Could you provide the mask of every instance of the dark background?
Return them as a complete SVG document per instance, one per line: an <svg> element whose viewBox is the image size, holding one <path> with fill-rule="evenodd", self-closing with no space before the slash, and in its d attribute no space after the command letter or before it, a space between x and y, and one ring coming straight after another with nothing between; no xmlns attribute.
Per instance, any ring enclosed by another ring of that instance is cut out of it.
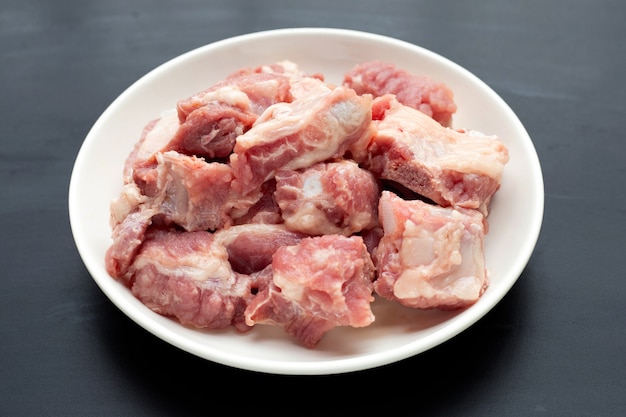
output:
<svg viewBox="0 0 626 417"><path fill-rule="evenodd" d="M362 414L460 416L544 415L549 416L626 416L626 287L624 261L626 257L625 137L626 3L622 0L530 1L342 1L280 2L242 1L2 0L0 7L0 197L0 416L103 416L204 415L248 409L277 414L317 414L340 407ZM67 195L73 161L91 125L116 96L145 73L173 57L210 42L253 31L298 26L325 26L369 31L402 39L435 51L474 72L505 99L522 120L534 142L541 161L545 180L545 214L541 237L527 267L508 295L481 321L448 342L415 357L376 369L335 376L275 376L237 370L203 360L171 347L137 326L114 307L89 276L75 248L69 225Z"/></svg>

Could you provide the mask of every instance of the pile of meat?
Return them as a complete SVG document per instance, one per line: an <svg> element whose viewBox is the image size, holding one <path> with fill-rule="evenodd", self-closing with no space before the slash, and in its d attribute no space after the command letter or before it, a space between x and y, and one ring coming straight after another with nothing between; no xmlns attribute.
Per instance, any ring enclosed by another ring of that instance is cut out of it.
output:
<svg viewBox="0 0 626 417"><path fill-rule="evenodd" d="M474 304L488 286L483 244L490 200L499 187L509 152L497 137L450 127L456 107L450 88L426 76L411 74L384 62L367 62L348 70L341 86L325 82L323 74L306 74L294 62L286 61L253 68L243 68L207 89L183 100L148 124L125 164L123 192L111 204L112 243L104 259L109 274L125 283L140 301L157 313L176 318L183 324L212 330L232 326L243 332L259 324L279 326L305 346L313 349L327 332L337 326L364 327L374 322L371 306L377 295L415 309L456 309Z"/></svg>

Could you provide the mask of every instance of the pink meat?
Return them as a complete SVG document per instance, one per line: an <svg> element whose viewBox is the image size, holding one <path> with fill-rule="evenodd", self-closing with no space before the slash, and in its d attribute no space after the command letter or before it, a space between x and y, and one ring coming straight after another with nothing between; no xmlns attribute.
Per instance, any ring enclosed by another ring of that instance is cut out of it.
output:
<svg viewBox="0 0 626 417"><path fill-rule="evenodd" d="M367 153L362 164L375 175L381 178L394 181L415 192L443 206L450 206L479 209L486 215L491 197L499 188L504 167L509 158L508 150L496 136L486 136L476 132L462 132L443 127L422 113L410 107L402 105L391 94L373 100L373 115L376 132L368 146Z"/></svg>
<svg viewBox="0 0 626 417"><path fill-rule="evenodd" d="M128 282L131 277L128 272L131 265L144 240L145 234L152 222L153 213L146 210L138 210L129 214L120 222L114 227L112 235L113 241L107 250L105 257L105 266L107 271L111 276Z"/></svg>
<svg viewBox="0 0 626 417"><path fill-rule="evenodd" d="M189 114L165 149L177 151L189 155L194 155L211 159L228 157L233 149L236 137L248 130L256 120L258 115L231 105L219 102L211 102L193 111Z"/></svg>
<svg viewBox="0 0 626 417"><path fill-rule="evenodd" d="M271 264L274 252L281 246L295 245L307 235L287 230L284 225L262 224L245 224L221 229L214 234L215 241L226 248L229 261L233 269L239 273L250 274L261 271Z"/></svg>
<svg viewBox="0 0 626 417"><path fill-rule="evenodd" d="M268 109L249 131L238 137L230 162L234 170L233 188L243 195L255 190L263 183L272 178L278 169L295 169L304 168L331 158L340 157L354 143L371 134L371 96L358 96L350 89L340 87L335 89L326 88L322 91L290 103L279 103Z"/></svg>
<svg viewBox="0 0 626 417"><path fill-rule="evenodd" d="M484 236L483 216L477 210L445 208L425 203L419 200L407 201L388 191L383 191L379 206L380 219L384 230L384 234L375 252L374 260L378 273L375 288L376 293L383 297L413 308L428 308L451 309L468 306L476 302L488 286L488 278L485 266L483 242Z"/></svg>
<svg viewBox="0 0 626 417"><path fill-rule="evenodd" d="M319 163L303 170L281 170L276 173L276 188L275 197L285 223L289 229L313 235L334 234L350 235L377 226L377 209L379 194L378 182L370 172L362 169L353 161L343 160L337 162Z"/></svg>
<svg viewBox="0 0 626 417"><path fill-rule="evenodd" d="M183 324L212 329L224 328L232 325L242 332L248 330L243 314L252 297L252 280L250 276L234 272L230 266L226 249L221 245L214 243L212 234L203 231L193 232L183 232L156 230L147 236L131 267L133 278L131 292L148 307L159 314L175 317Z"/></svg>
<svg viewBox="0 0 626 417"><path fill-rule="evenodd" d="M399 102L422 112L445 126L450 126L453 115L457 109L453 96L452 90L442 82L438 82L427 76L413 74L398 68L391 64L379 61L372 61L357 65L344 76L344 85L352 88L359 94L371 94L377 97L387 94L394 94Z"/></svg>
<svg viewBox="0 0 626 417"><path fill-rule="evenodd" d="M297 245L280 247L274 254L271 266L273 274L272 281L268 287L258 293L245 312L247 325L264 324L279 326L309 348L314 348L326 332L338 326L364 327L372 323L374 318L369 305L374 299L372 293L373 289L374 267L361 237L345 237L336 234L303 239Z"/></svg>

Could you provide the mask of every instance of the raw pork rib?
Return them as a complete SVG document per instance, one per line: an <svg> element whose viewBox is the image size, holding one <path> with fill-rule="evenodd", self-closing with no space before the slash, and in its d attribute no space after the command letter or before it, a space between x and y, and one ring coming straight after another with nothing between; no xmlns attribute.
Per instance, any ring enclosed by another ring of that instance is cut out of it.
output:
<svg viewBox="0 0 626 417"><path fill-rule="evenodd" d="M484 234L483 217L477 210L445 208L425 203L420 200L406 201L387 191L383 191L380 201L379 211L384 233L374 254L374 260L378 273L375 288L376 293L383 297L413 308L429 308L450 309L468 306L476 302L488 285L488 280L484 257L483 244Z"/></svg>
<svg viewBox="0 0 626 417"><path fill-rule="evenodd" d="M323 92L287 103L279 103L267 109L250 130L238 137L230 162L234 170L235 178L232 187L242 194L246 194L257 189L265 181L272 178L278 169L295 169L304 168L331 158L342 156L349 147L371 131L371 96L357 96L353 90L342 87L331 89L326 87Z"/></svg>
<svg viewBox="0 0 626 417"><path fill-rule="evenodd" d="M279 326L309 348L315 347L325 333L337 326L365 327L375 321L369 305L374 299L372 281L374 277L374 267L361 237L346 237L338 235L324 235L326 236L304 238L298 245L281 247L274 254L271 268L273 272L272 281L267 288L259 292L245 311L246 323L251 326L255 324L266 324Z"/></svg>
<svg viewBox="0 0 626 417"><path fill-rule="evenodd" d="M208 163L199 158L180 154L174 151L155 154L156 164L151 170L154 174L150 187L152 196L143 195L137 185L133 182L125 184L119 197L111 202L111 222L113 243L108 249L105 258L106 270L114 277L129 280L128 269L137 251L143 242L145 234L153 219L158 216L158 223L168 225L175 224L189 231L213 229L233 223L227 213L236 205L251 204L231 193L230 186L232 171L228 165L217 163Z"/></svg>
<svg viewBox="0 0 626 417"><path fill-rule="evenodd" d="M443 206L450 206L479 209L486 215L491 197L499 188L504 166L509 161L508 150L496 136L485 136L476 132L462 132L443 127L422 113L410 107L402 105L391 94L373 100L373 117L377 130L367 149L367 156L364 164L375 176L394 181L419 194Z"/></svg>
<svg viewBox="0 0 626 417"><path fill-rule="evenodd" d="M169 143L164 149L174 150L186 154L192 154L210 159L225 158L231 153L234 146L236 137L250 128L258 116L250 111L219 102L211 102L195 110L189 114Z"/></svg>
<svg viewBox="0 0 626 417"><path fill-rule="evenodd" d="M149 232L131 267L133 278L131 285L131 292L147 306L154 311L167 316L174 316L183 324L212 329L223 328L233 325L240 331L248 330L243 313L252 296L252 280L250 276L234 272L228 261L228 254L225 247L214 243L213 235L205 231L189 232L181 232L157 229Z"/></svg>
<svg viewBox="0 0 626 417"><path fill-rule="evenodd" d="M107 251L105 261L108 272L115 277L128 279L127 272L136 252L143 242L146 231L156 216L160 225L176 225L188 231L214 230L233 224L229 212L236 209L245 214L247 209L253 205L256 200L247 200L232 192L230 185L232 178L232 169L228 165L216 162L208 163L197 157L180 154L174 151L155 154L156 165L152 170L155 174L151 187L153 196L142 195L139 188L135 183L129 183L124 186L118 198L111 202L111 221L113 243Z"/></svg>
<svg viewBox="0 0 626 417"><path fill-rule="evenodd" d="M165 216L166 220L175 223L188 231L207 230L213 230L230 224L231 220L227 213L236 204L237 196L231 194L230 183L233 177L232 170L228 165L216 162L208 163L197 157L184 155L174 151L157 154L157 170L158 174L157 185L158 194L154 199L154 204L158 205L158 211Z"/></svg>
<svg viewBox="0 0 626 417"><path fill-rule="evenodd" d="M353 161L343 160L338 162L319 163L303 170L281 170L276 173L276 188L275 197L286 226L290 229L312 235L333 234L349 235L377 226L377 210L379 194L378 182L370 172L362 169Z"/></svg>
<svg viewBox="0 0 626 417"><path fill-rule="evenodd" d="M453 98L453 92L443 83L434 80L427 76L412 74L397 68L391 64L378 61L373 61L360 64L344 75L344 85L352 88L359 94L372 94L375 98L387 94L394 94L399 102L416 109L431 117L444 126L451 126L452 118L457 108Z"/></svg>
<svg viewBox="0 0 626 417"><path fill-rule="evenodd" d="M182 153L210 158L225 158L232 152L236 137L248 130L265 109L275 103L291 101L289 79L281 74L254 73L250 74L235 74L207 89L177 103L177 112L181 124L180 128L164 150L174 150Z"/></svg>

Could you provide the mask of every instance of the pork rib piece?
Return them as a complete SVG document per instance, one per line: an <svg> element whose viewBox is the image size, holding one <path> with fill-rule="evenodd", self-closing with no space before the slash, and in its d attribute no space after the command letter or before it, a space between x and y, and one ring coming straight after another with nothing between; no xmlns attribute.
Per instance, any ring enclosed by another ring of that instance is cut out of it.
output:
<svg viewBox="0 0 626 417"><path fill-rule="evenodd" d="M256 189L267 180L272 178L278 169L295 169L304 168L331 158L342 156L347 149L365 135L371 135L371 96L358 96L353 90L343 87L332 89L326 87L307 97L288 103L277 103L266 110L250 130L237 138L234 152L229 158L234 171L235 178L232 187L243 195Z"/></svg>
<svg viewBox="0 0 626 417"><path fill-rule="evenodd" d="M158 176L157 184L158 194L153 200L153 204L158 205L158 212L164 215L167 220L176 224L188 231L207 230L213 230L232 224L228 213L235 204L241 204L236 196L231 193L230 184L232 180L232 169L226 164L214 162L208 163L200 158L184 155L171 150L157 155L158 164L157 168Z"/></svg>
<svg viewBox="0 0 626 417"><path fill-rule="evenodd" d="M486 136L476 132L462 132L443 127L432 119L412 108L401 104L391 94L375 99L373 105L373 122L376 127L376 132L368 146L364 163L365 167L381 178L394 181L415 192L443 206L450 206L479 209L486 215L491 197L499 188L504 167L509 158L508 150L496 136Z"/></svg>
<svg viewBox="0 0 626 417"><path fill-rule="evenodd" d="M129 280L128 270L143 241L148 228L157 217L159 225L170 225L175 224L189 231L214 229L233 223L228 214L235 205L254 204L231 194L230 185L232 178L232 170L227 164L208 163L199 158L183 155L173 151L155 154L156 165L149 170L154 173L149 185L151 196L143 195L140 188L134 181L124 185L120 194L110 205L112 234L113 242L107 250L105 261L107 271L114 277Z"/></svg>
<svg viewBox="0 0 626 417"><path fill-rule="evenodd" d="M344 85L351 87L359 94L372 94L375 98L387 94L394 94L401 103L418 110L445 126L451 125L453 115L457 109L451 89L443 83L436 81L428 76L413 74L398 68L391 64L379 61L372 61L359 64L344 75Z"/></svg>
<svg viewBox="0 0 626 417"><path fill-rule="evenodd" d="M226 158L232 152L237 136L242 134L250 128L258 116L248 110L220 102L211 102L191 112L167 145L163 150L174 150L189 155L201 156L210 159Z"/></svg>
<svg viewBox="0 0 626 417"><path fill-rule="evenodd" d="M291 101L289 78L280 74L261 73L235 74L205 90L177 102L177 113L181 124L179 129L164 150L174 150L189 155L194 155L209 158L226 158L232 152L236 137L247 131L266 108L277 102Z"/></svg>
<svg viewBox="0 0 626 417"><path fill-rule="evenodd" d="M417 308L428 308L451 309L468 306L476 302L488 286L488 275L485 267L483 241L484 237L483 216L477 210L465 209L445 208L425 203L419 200L407 201L388 191L383 191L380 201L379 211L384 233L374 254L374 260L378 273L375 288L376 293L387 299L395 300L406 306Z"/></svg>
<svg viewBox="0 0 626 417"><path fill-rule="evenodd" d="M285 224L289 229L313 235L334 234L350 235L376 226L378 222L377 208L379 195L378 182L371 173L360 168L354 161L342 160L337 162L319 163L302 170L281 170L276 173L276 201L281 210Z"/></svg>
<svg viewBox="0 0 626 417"><path fill-rule="evenodd" d="M131 291L141 301L152 310L160 314L177 318L182 324L211 329L225 328L232 325L240 331L248 331L243 312L253 296L252 289L252 277L234 272L228 261L228 254L225 247L215 243L211 233L202 231L188 232L156 229L149 231L130 269L133 276L131 283Z"/></svg>
<svg viewBox="0 0 626 417"><path fill-rule="evenodd" d="M299 340L305 347L314 348L328 331L338 326L364 327L372 323L374 318L369 305L374 299L372 294L373 290L374 265L361 238L356 236L326 235L325 236L304 238L297 245L281 247L274 253L271 268L273 273L272 280L267 288L259 292L246 309L245 316L247 325L261 324L274 325L284 328L285 332Z"/></svg>
<svg viewBox="0 0 626 417"><path fill-rule="evenodd" d="M132 183L124 186L120 195L111 205L111 222L113 227L122 222L125 215L137 211L144 211L151 216L160 215L166 225L176 224L188 231L214 230L234 224L230 216L231 210L244 214L257 202L261 195L250 195L246 198L232 191L230 184L233 178L232 169L229 165L217 162L207 162L201 158L181 154L173 150L155 154L156 165L151 169L154 173L149 186L151 191L149 196L141 194L140 188Z"/></svg>

